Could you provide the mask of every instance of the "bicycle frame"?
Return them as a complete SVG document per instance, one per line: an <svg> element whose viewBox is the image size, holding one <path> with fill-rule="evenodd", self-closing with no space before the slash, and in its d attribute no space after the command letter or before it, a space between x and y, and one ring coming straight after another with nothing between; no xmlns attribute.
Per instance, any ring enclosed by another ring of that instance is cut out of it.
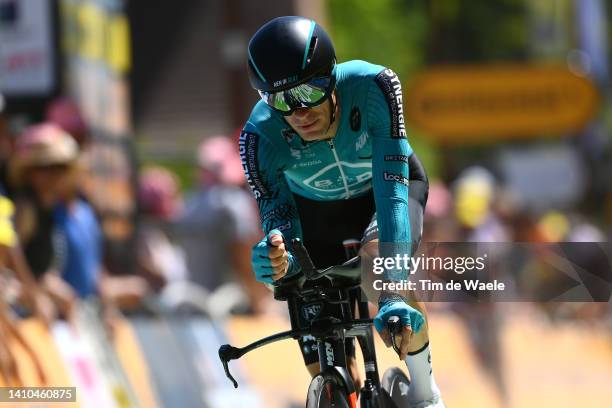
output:
<svg viewBox="0 0 612 408"><path fill-rule="evenodd" d="M301 242L294 240L293 245L295 255L302 268L302 274L284 282L282 286L275 287L274 294L275 299L287 301L291 325L291 330L275 334L256 341L242 348L237 348L227 344L220 347L219 354L227 376L237 389L238 384L231 374L228 365L229 361L239 358L251 351L274 342L290 338L296 339L308 335L313 336L317 343L321 372L332 371L340 375L347 388L347 396L356 392L352 379L348 373L345 346L345 337L356 337L363 354L366 378L376 389L380 390L380 381L373 338L372 321L369 317L369 313L367 301L361 292L359 279L342 275L341 270L346 271L358 266L359 258L354 258L342 265L328 268L320 271L316 269ZM353 291L357 291L357 304L361 319L355 319L349 295Z"/></svg>

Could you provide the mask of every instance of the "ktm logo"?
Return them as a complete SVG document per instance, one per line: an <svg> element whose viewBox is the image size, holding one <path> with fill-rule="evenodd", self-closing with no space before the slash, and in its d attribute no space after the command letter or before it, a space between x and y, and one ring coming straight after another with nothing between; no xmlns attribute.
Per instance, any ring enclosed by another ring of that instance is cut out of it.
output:
<svg viewBox="0 0 612 408"><path fill-rule="evenodd" d="M325 341L326 361L328 366L332 367L334 364L334 352L332 347L330 343L326 342Z"/></svg>

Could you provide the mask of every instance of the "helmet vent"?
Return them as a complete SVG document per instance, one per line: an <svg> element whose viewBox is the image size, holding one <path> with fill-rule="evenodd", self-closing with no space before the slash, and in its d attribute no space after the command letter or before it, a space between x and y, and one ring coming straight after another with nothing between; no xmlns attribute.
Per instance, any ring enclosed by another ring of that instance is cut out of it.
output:
<svg viewBox="0 0 612 408"><path fill-rule="evenodd" d="M315 36L313 36L310 43L308 51L306 57L306 63L310 63L312 56L316 47L317 41L318 43L318 38Z"/></svg>

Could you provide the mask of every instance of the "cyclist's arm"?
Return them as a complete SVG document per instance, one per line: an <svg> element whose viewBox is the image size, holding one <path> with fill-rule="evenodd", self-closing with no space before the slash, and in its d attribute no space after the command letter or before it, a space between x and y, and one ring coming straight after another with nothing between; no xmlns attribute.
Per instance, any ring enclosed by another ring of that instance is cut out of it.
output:
<svg viewBox="0 0 612 408"><path fill-rule="evenodd" d="M263 232L267 235L272 229L279 229L283 234L287 248L290 248L290 238L302 238L301 227L295 201L283 173L286 164L283 155L265 138L260 136L256 133L245 130L240 137L240 152L244 170L249 184L258 204Z"/></svg>
<svg viewBox="0 0 612 408"><path fill-rule="evenodd" d="M376 76L375 83L370 85L368 100L368 117L369 131L372 137L373 157L373 184L377 215L379 246L379 256L388 257L403 256L404 254L411 255L421 231L411 231L411 227L409 205L424 205L427 193L426 176L407 139L404 121L402 93L399 79L393 71L385 69ZM385 271L382 277L386 281L398 281L408 279L409 275L407 269L395 268ZM410 194L415 200L409 199L409 188L419 189Z"/></svg>

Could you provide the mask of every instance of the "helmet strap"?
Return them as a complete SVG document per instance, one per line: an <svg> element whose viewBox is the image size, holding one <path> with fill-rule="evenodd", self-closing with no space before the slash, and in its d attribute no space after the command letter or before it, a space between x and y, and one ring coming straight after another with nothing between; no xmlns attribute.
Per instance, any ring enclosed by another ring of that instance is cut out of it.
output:
<svg viewBox="0 0 612 408"><path fill-rule="evenodd" d="M335 95L335 90L330 94L329 99L331 105L330 110L330 120L327 130L326 128L326 133L327 133L335 121L336 117L336 112L337 106L334 95Z"/></svg>

